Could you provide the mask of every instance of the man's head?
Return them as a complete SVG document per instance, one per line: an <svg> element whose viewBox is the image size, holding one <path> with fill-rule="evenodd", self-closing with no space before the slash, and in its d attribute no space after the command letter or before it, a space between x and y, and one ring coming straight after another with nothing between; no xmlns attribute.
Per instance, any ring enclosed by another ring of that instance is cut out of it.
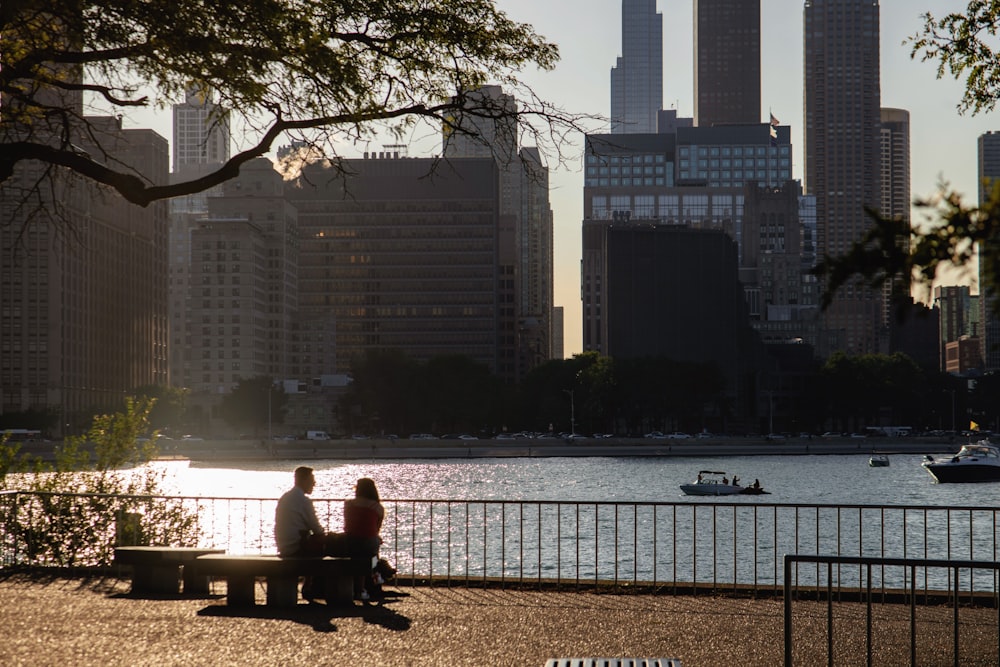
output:
<svg viewBox="0 0 1000 667"><path fill-rule="evenodd" d="M314 472L312 468L307 466L301 466L296 468L294 473L295 485L303 490L304 493L309 494L313 491L315 484Z"/></svg>

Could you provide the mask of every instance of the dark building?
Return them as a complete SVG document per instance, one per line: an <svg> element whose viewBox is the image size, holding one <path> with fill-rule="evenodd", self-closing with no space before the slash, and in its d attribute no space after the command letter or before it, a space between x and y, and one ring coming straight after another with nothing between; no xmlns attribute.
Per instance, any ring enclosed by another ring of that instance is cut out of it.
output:
<svg viewBox="0 0 1000 667"><path fill-rule="evenodd" d="M695 123L700 127L724 124L754 124L760 121L761 106L760 87L760 13L759 0L694 0L695 29L694 34L695 70L694 75L694 106Z"/></svg>
<svg viewBox="0 0 1000 667"><path fill-rule="evenodd" d="M123 197L70 172L32 161L24 161L0 189L0 312L0 412L21 412L29 409L59 411L60 420L54 436L87 428L95 412L121 409L123 397L141 386L167 383L167 205L159 201L145 208L128 203ZM149 129L122 129L120 119L109 117L84 117L101 143L82 133L75 144L92 155L113 155L114 167L126 166L153 183L166 184L169 159L167 140ZM27 188L36 187L37 198L24 199Z"/></svg>
<svg viewBox="0 0 1000 667"><path fill-rule="evenodd" d="M863 207L881 209L880 175L881 167L880 120L879 6L876 0L806 0L804 8L805 190L816 198L817 255L842 256L872 225ZM833 338L842 338L840 349L853 353L873 353L886 351L883 322L885 297L881 290L865 287L858 280L841 288L825 314L823 325Z"/></svg>
<svg viewBox="0 0 1000 667"><path fill-rule="evenodd" d="M908 297L904 297L902 313L897 302L893 306L894 310L893 317L890 321L890 332L892 349L907 355L923 368L929 370L937 370L939 361L939 309L931 308Z"/></svg>
<svg viewBox="0 0 1000 667"><path fill-rule="evenodd" d="M682 227L633 223L606 226L607 336L607 354L614 358L666 357L677 361L715 364L725 377L739 416L747 417L755 413L756 384L762 361L762 347L750 326L737 270L737 245L725 232L713 230L695 230Z"/></svg>
<svg viewBox="0 0 1000 667"><path fill-rule="evenodd" d="M308 322L320 323L316 331L333 329L334 364L310 370L299 349L297 362L304 377L350 372L352 361L369 350L397 349L422 362L441 354L463 354L485 364L504 379L513 380L516 370L516 341L515 286L512 256L515 250L513 221L500 216L499 169L492 158L454 158L444 161L425 158L343 159L337 166L318 162L306 166L299 178L286 184L285 195L298 208L299 248L299 316L304 328Z"/></svg>
<svg viewBox="0 0 1000 667"><path fill-rule="evenodd" d="M980 298L979 300L981 329L980 344L980 352L986 372L1000 370L1000 316L997 311L997 294L984 274L985 262L979 261L979 271ZM1000 132L988 132L979 136L977 144L979 191L979 205L985 204L988 200L1000 177Z"/></svg>

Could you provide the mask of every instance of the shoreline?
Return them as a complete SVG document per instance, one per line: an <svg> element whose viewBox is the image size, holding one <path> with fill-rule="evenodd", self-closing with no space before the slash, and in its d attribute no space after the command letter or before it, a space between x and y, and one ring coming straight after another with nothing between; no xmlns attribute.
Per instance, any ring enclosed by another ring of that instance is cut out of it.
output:
<svg viewBox="0 0 1000 667"><path fill-rule="evenodd" d="M954 453L962 443L913 439L793 439L778 442L759 439L723 439L679 441L651 441L612 438L565 441L560 440L470 441L393 441L389 440L273 441L234 441L174 442L170 448L161 448L160 459L218 460L401 459L583 457L708 457L789 455L908 454L916 455Z"/></svg>
<svg viewBox="0 0 1000 667"><path fill-rule="evenodd" d="M674 440L649 440L629 438L562 440L554 439L484 440L387 440L383 439L311 441L261 440L217 440L161 441L155 460L228 461L310 460L378 460L468 458L621 457L690 457L839 455L906 454L953 454L967 439L954 437L950 442L939 439L909 438L832 439L814 438L796 438L773 442L759 438L729 438ZM20 454L52 462L57 443L23 443Z"/></svg>

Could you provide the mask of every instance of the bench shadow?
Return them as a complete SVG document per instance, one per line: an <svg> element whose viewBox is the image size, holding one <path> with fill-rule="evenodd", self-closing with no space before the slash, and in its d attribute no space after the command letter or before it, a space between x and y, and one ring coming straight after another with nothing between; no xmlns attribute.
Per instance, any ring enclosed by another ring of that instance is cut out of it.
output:
<svg viewBox="0 0 1000 667"><path fill-rule="evenodd" d="M410 618L395 611L382 602L350 605L328 605L321 602L312 602L307 604L300 603L294 607L281 608L258 605L251 607L231 607L227 605L212 605L198 610L197 616L224 618L248 618L290 621L311 627L315 632L334 632L339 631L334 619L343 618L362 618L365 623L379 626L392 631L406 631L410 629L412 622Z"/></svg>
<svg viewBox="0 0 1000 667"><path fill-rule="evenodd" d="M120 591L108 593L107 597L115 599L168 600L216 600L225 598L225 594L203 593L165 593L145 592Z"/></svg>

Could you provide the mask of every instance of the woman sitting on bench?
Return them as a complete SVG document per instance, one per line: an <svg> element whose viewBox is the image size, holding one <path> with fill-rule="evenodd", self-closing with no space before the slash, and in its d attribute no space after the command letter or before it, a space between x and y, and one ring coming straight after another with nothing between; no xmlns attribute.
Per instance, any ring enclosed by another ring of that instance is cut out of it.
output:
<svg viewBox="0 0 1000 667"><path fill-rule="evenodd" d="M355 581L354 588L355 599L369 600L369 594L366 588L366 581L371 575L374 561L377 557L381 541L379 534L385 513L374 481L369 478L360 478L355 487L355 498L346 500L344 508L345 533L348 537L349 553L352 560L352 569Z"/></svg>

